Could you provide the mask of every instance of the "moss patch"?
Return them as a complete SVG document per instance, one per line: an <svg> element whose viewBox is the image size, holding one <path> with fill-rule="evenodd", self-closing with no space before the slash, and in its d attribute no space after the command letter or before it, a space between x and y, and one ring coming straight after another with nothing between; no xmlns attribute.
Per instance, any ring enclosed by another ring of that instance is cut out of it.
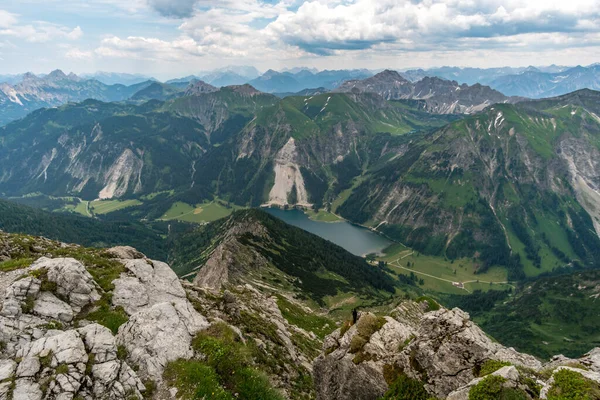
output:
<svg viewBox="0 0 600 400"><path fill-rule="evenodd" d="M475 374L481 377L482 377L490 374L506 366L508 366L512 365L511 363L497 360L487 360L481 367L478 374Z"/></svg>

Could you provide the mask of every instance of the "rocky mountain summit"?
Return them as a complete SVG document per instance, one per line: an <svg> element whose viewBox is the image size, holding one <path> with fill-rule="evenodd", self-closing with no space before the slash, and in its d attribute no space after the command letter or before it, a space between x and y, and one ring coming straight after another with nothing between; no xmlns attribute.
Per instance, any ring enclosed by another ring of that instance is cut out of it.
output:
<svg viewBox="0 0 600 400"><path fill-rule="evenodd" d="M471 114L482 110L493 103L517 102L519 98L510 98L491 88L480 84L468 85L436 77L423 77L420 81L412 82L405 78L395 71L385 70L374 76L365 79L347 81L333 91L347 93L376 93L388 100L402 100L409 99L422 101L424 107L428 112L442 114Z"/></svg>

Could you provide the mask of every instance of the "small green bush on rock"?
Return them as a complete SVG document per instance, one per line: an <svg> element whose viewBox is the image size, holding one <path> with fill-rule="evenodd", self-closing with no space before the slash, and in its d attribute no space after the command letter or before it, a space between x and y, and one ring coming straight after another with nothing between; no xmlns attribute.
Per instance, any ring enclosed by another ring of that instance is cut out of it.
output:
<svg viewBox="0 0 600 400"><path fill-rule="evenodd" d="M478 375L481 377L488 375L506 366L508 366L512 365L511 363L503 361L495 360L487 360L481 367L481 368Z"/></svg>
<svg viewBox="0 0 600 400"><path fill-rule="evenodd" d="M554 374L554 383L548 393L548 400L591 400L600 399L600 387L597 383L585 378L584 376L577 372L565 369L562 369Z"/></svg>
<svg viewBox="0 0 600 400"><path fill-rule="evenodd" d="M426 400L430 398L422 382L410 378L404 374L400 374L396 380L385 394L382 400Z"/></svg>
<svg viewBox="0 0 600 400"><path fill-rule="evenodd" d="M518 389L504 387L503 385L507 380L499 376L489 375L480 382L469 390L469 400L527 400L527 395L522 391Z"/></svg>

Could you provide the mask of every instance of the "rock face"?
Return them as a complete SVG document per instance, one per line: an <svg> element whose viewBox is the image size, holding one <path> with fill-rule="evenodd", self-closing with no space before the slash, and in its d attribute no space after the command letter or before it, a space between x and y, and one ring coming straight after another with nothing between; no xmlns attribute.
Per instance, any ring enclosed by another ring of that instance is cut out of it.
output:
<svg viewBox="0 0 600 400"><path fill-rule="evenodd" d="M149 379L160 383L165 363L181 358L191 358L194 354L190 346L193 335L209 325L206 319L192 307L178 278L166 263L148 260L133 248L120 247L108 250L107 255L118 258L110 264L115 268L121 264L123 273L108 286L105 281L101 287L82 263L72 258L40 258L30 266L14 273L0 273L3 284L0 320L0 381L6 381L0 385L0 399L71 399L75 398L122 399L141 398L146 389L144 383ZM109 328L86 319L117 318L125 319L115 335ZM101 271L100 276L109 272Z"/></svg>
<svg viewBox="0 0 600 400"><path fill-rule="evenodd" d="M476 325L469 319L469 315L460 309L443 309L428 311L428 303L404 302L391 313L391 317L377 318L371 314L363 314L356 325L344 327L335 331L325 339L322 354L313 362L317 399L328 400L361 399L367 400L380 398L400 373L422 383L424 388L431 396L439 399L468 400L471 389L489 376L480 377L479 372L487 362L495 362L499 366L488 375L499 377L503 389L519 391L527 399L544 398L554 383L553 379L539 373L544 370L556 372L565 368L579 372L584 378L600 383L600 349L594 349L576 361L560 356L544 365L534 357L503 346L493 341Z"/></svg>
<svg viewBox="0 0 600 400"><path fill-rule="evenodd" d="M205 328L209 325L205 318L198 314L185 300L171 303L167 302L158 303L149 308L133 314L128 322L120 328L117 337L117 342L128 350L130 360L140 367L140 375L160 380L165 366L169 362L181 358L188 359L193 356L193 351L190 346L194 334Z"/></svg>

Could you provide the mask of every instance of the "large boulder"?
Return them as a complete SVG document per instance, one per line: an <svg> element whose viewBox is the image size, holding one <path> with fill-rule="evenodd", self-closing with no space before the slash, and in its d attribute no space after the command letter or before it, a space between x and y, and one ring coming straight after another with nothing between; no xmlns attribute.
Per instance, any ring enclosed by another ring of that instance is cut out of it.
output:
<svg viewBox="0 0 600 400"><path fill-rule="evenodd" d="M450 310L442 309L424 315L415 338L398 356L397 363L410 377L424 381L429 392L439 397L444 397L454 390L469 383L476 378L475 371L487 360L491 359L503 361L533 369L540 369L541 363L532 356L518 353L513 349L507 348L493 341L475 324L471 321L467 313L457 308Z"/></svg>
<svg viewBox="0 0 600 400"><path fill-rule="evenodd" d="M195 334L209 325L206 319L201 315L186 301L178 301L176 302L163 302L133 314L127 323L120 327L117 337L117 343L124 346L128 351L129 355L128 359L140 367L140 375L161 381L164 368L168 362L181 358L188 359L194 355L191 346L192 339Z"/></svg>
<svg viewBox="0 0 600 400"><path fill-rule="evenodd" d="M181 284L177 276L167 264L159 261L152 261L144 259L133 259L129 260L124 260L124 264L129 274L113 281L115 288L112 300L114 305L122 306L128 314L132 315L137 312L163 302L174 302L181 301L186 299L186 293Z"/></svg>
<svg viewBox="0 0 600 400"><path fill-rule="evenodd" d="M56 293L66 299L75 312L79 312L84 307L94 303L100 299L100 295L96 289L97 285L91 275L86 269L82 263L72 258L56 258L52 259L43 257L30 266L30 270L39 270L43 269L47 271L47 280L56 284Z"/></svg>

